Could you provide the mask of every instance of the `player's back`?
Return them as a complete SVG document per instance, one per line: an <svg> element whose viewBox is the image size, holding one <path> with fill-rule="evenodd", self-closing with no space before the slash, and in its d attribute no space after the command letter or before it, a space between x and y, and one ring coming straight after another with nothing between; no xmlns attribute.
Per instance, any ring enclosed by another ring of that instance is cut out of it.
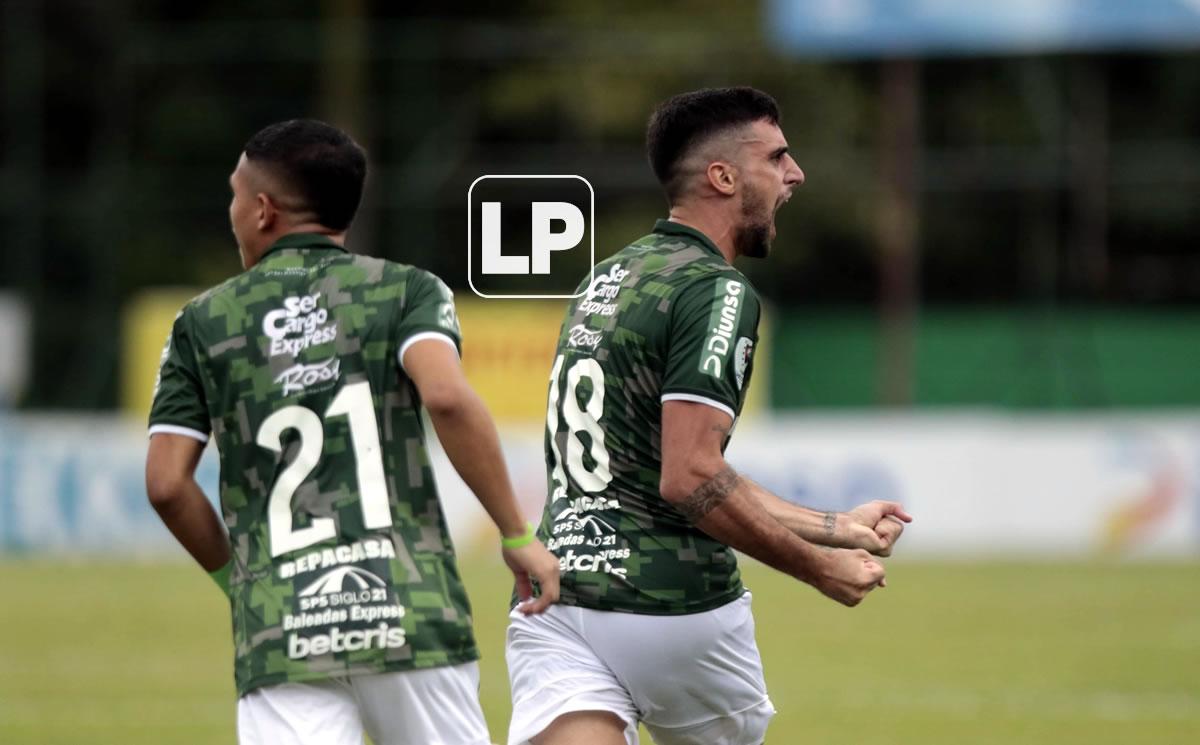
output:
<svg viewBox="0 0 1200 745"><path fill-rule="evenodd" d="M562 602L609 610L659 614L697 612L721 605L741 595L742 587L733 551L696 529L660 495L662 406L665 401L682 400L714 406L736 419L746 394L760 308L752 288L703 234L679 224L660 220L653 231L600 264L579 289L587 291L570 305L562 327L551 376L546 439L549 496L539 533L559 558L562 576Z"/></svg>
<svg viewBox="0 0 1200 745"><path fill-rule="evenodd" d="M350 254L320 235L300 234L284 237L251 269L190 302L177 318L164 361L151 419L152 431L212 432L221 455L221 505L234 549L232 596L238 691L280 682L459 663L477 658L466 597L460 583L425 446L417 393L398 362L408 344L431 336L458 345L459 336L450 293L434 275L412 267Z"/></svg>

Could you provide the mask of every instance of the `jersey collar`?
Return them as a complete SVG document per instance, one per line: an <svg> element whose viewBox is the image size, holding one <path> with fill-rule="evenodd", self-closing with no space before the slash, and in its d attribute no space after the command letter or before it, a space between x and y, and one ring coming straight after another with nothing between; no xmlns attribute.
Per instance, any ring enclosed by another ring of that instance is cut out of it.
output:
<svg viewBox="0 0 1200 745"><path fill-rule="evenodd" d="M348 253L344 247L339 245L324 235L316 233L292 233L284 236L277 240L263 255L260 259L261 261L271 254L288 249L329 250L333 250Z"/></svg>
<svg viewBox="0 0 1200 745"><path fill-rule="evenodd" d="M658 219L654 226L654 233L683 236L691 239L702 247L724 260L724 255L707 236L695 228L676 222L664 219Z"/></svg>

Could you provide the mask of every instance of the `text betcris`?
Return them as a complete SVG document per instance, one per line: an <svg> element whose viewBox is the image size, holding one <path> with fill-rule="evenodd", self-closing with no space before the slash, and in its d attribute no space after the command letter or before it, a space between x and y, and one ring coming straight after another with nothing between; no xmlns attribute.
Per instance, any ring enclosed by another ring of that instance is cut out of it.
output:
<svg viewBox="0 0 1200 745"><path fill-rule="evenodd" d="M289 635L287 643L287 656L292 659L299 659L314 655L322 655L330 653L354 652L369 649L392 649L403 647L406 642L406 633L403 628L390 626L384 622L373 628L344 631L336 626L328 629L328 633L302 637L295 634Z"/></svg>

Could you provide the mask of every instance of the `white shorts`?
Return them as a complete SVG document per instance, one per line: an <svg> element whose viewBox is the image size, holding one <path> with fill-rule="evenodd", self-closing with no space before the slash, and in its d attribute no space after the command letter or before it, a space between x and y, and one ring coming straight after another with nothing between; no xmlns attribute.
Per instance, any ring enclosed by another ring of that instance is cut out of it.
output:
<svg viewBox="0 0 1200 745"><path fill-rule="evenodd" d="M637 745L639 720L659 745L760 745L774 710L766 691L760 656L756 645L749 592L739 599L712 610L695 614L658 616L602 611L555 604L543 615L528 616L512 611L505 650L514 703L508 745L524 745L564 713L599 710L615 713L626 722L626 743Z"/></svg>
<svg viewBox="0 0 1200 745"><path fill-rule="evenodd" d="M478 698L479 674L477 662L422 670L341 677L302 683L287 683L257 688L238 700L238 739L242 745L362 745L364 729L376 745L490 745L490 739Z"/></svg>

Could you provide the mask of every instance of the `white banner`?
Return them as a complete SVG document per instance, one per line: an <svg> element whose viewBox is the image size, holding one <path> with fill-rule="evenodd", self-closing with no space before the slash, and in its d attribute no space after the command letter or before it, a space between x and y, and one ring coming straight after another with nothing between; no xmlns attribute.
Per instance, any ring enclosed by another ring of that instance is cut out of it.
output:
<svg viewBox="0 0 1200 745"><path fill-rule="evenodd" d="M1103 553L1126 555L1198 555L1200 548L1200 419L1195 416L1073 416L965 414L930 416L800 418L737 433L728 455L735 466L791 501L821 508L845 509L872 499L900 500L916 518L903 540L906 554L992 554L1083 555Z"/></svg>
<svg viewBox="0 0 1200 745"><path fill-rule="evenodd" d="M828 416L765 420L739 427L727 456L736 468L790 500L816 508L843 509L874 499L898 499L917 517L904 538L902 555L1123 556L1197 556L1200 552L1200 416L1200 412L1172 415L1070 416L978 414ZM0 551L153 554L181 552L146 501L143 481L145 430L116 418L0 417ZM452 534L460 548L495 548L495 530L440 450L431 454ZM536 520L546 494L541 432L534 430L506 430L502 435L512 477L526 511ZM217 463L212 446L201 461L198 479L208 495L216 497Z"/></svg>

